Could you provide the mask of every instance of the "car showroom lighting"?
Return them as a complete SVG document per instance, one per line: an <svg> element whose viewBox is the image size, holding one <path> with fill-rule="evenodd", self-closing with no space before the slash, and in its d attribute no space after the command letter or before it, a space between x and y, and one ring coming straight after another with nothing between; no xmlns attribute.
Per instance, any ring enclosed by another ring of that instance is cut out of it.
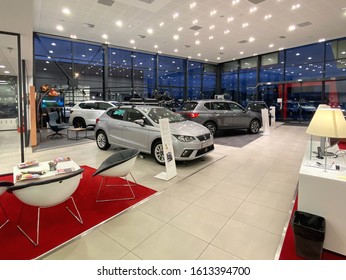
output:
<svg viewBox="0 0 346 280"><path fill-rule="evenodd" d="M291 31L295 30L296 28L296 26L294 25L290 25L292 26L289 26L288 30Z"/></svg>
<svg viewBox="0 0 346 280"><path fill-rule="evenodd" d="M158 45L154 45L154 48L157 49L158 47Z"/></svg>
<svg viewBox="0 0 346 280"><path fill-rule="evenodd" d="M217 56L217 60L220 60L222 58L218 57Z"/></svg>
<svg viewBox="0 0 346 280"><path fill-rule="evenodd" d="M234 18L232 17L228 17L227 20L227 22L230 22L234 20Z"/></svg>
<svg viewBox="0 0 346 280"><path fill-rule="evenodd" d="M174 49L174 52L178 52L178 49Z"/></svg>
<svg viewBox="0 0 346 280"><path fill-rule="evenodd" d="M210 25L212 26L209 26L210 31L211 30L215 28L215 25Z"/></svg>
<svg viewBox="0 0 346 280"><path fill-rule="evenodd" d="M212 16L216 14L218 12L216 10L213 10L210 12L210 16Z"/></svg>
<svg viewBox="0 0 346 280"><path fill-rule="evenodd" d="M118 22L117 20L115 24L119 27L122 27L123 24L121 20L118 20Z"/></svg>
<svg viewBox="0 0 346 280"><path fill-rule="evenodd" d="M54 43L51 43L52 46L56 46L56 43L52 42Z"/></svg>
<svg viewBox="0 0 346 280"><path fill-rule="evenodd" d="M269 48L273 48L274 46L274 44L270 44L269 47Z"/></svg>
<svg viewBox="0 0 346 280"><path fill-rule="evenodd" d="M232 5L238 4L240 1L241 0L233 0L232 3Z"/></svg>
<svg viewBox="0 0 346 280"><path fill-rule="evenodd" d="M72 35L71 33L70 38L75 39L77 39L77 35L73 34Z"/></svg>
<svg viewBox="0 0 346 280"><path fill-rule="evenodd" d="M197 32L194 33L194 36L198 36L199 34L198 30Z"/></svg>
<svg viewBox="0 0 346 280"><path fill-rule="evenodd" d="M246 22L242 24L242 28L244 28L248 26L249 24L250 23Z"/></svg>
<svg viewBox="0 0 346 280"><path fill-rule="evenodd" d="M10 71L6 71L8 70L4 71L5 74L10 74Z"/></svg>
<svg viewBox="0 0 346 280"><path fill-rule="evenodd" d="M317 41L319 42L324 42L325 40L326 39L322 38Z"/></svg>
<svg viewBox="0 0 346 280"><path fill-rule="evenodd" d="M174 13L173 16L174 20L175 19L179 16L179 13Z"/></svg>
<svg viewBox="0 0 346 280"><path fill-rule="evenodd" d="M135 44L135 40L131 39L130 42L130 44Z"/></svg>
<svg viewBox="0 0 346 280"><path fill-rule="evenodd" d="M224 47L222 46L221 45L220 50L224 50Z"/></svg>
<svg viewBox="0 0 346 280"><path fill-rule="evenodd" d="M241 50L240 55L243 55L245 53L242 51Z"/></svg>
<svg viewBox="0 0 346 280"><path fill-rule="evenodd" d="M196 7L197 2L196 4L196 2L191 2L193 3L190 3L189 7L190 5L190 9L194 9L192 8Z"/></svg>
<svg viewBox="0 0 346 280"><path fill-rule="evenodd" d="M6 68L5 65L0 65L0 68Z"/></svg>
<svg viewBox="0 0 346 280"><path fill-rule="evenodd" d="M173 34L173 39L176 40L180 39L179 38L179 35L175 34L174 36Z"/></svg>
<svg viewBox="0 0 346 280"><path fill-rule="evenodd" d="M267 20L271 18L273 16L270 14L266 15L265 14L264 20Z"/></svg>
<svg viewBox="0 0 346 280"><path fill-rule="evenodd" d="M201 55L201 53L199 53L196 55L200 57Z"/></svg>
<svg viewBox="0 0 346 280"><path fill-rule="evenodd" d="M249 42L251 42L255 41L255 38L254 37L250 37L249 40Z"/></svg>
<svg viewBox="0 0 346 280"><path fill-rule="evenodd" d="M200 43L200 40L196 40L195 43L197 45L201 44Z"/></svg>
<svg viewBox="0 0 346 280"><path fill-rule="evenodd" d="M68 15L70 15L71 12L70 11L68 8L63 8L62 10L63 14Z"/></svg>
<svg viewBox="0 0 346 280"><path fill-rule="evenodd" d="M162 22L158 25L161 27L164 26L164 22Z"/></svg>
<svg viewBox="0 0 346 280"><path fill-rule="evenodd" d="M153 30L154 29L150 28L148 29L147 30L148 35L149 34L153 34Z"/></svg>
<svg viewBox="0 0 346 280"><path fill-rule="evenodd" d="M191 22L194 24L194 25L198 23L198 20L196 19Z"/></svg>
<svg viewBox="0 0 346 280"><path fill-rule="evenodd" d="M253 13L257 10L257 7L253 7L249 9L251 10L248 12Z"/></svg>
<svg viewBox="0 0 346 280"><path fill-rule="evenodd" d="M179 33L180 32L183 30L183 27L180 27L177 29Z"/></svg>
<svg viewBox="0 0 346 280"><path fill-rule="evenodd" d="M64 29L62 25L57 25L56 28L58 31L63 31Z"/></svg>
<svg viewBox="0 0 346 280"><path fill-rule="evenodd" d="M103 39L107 40L108 39L108 35L107 34L103 34L102 37Z"/></svg>
<svg viewBox="0 0 346 280"><path fill-rule="evenodd" d="M300 8L300 4L296 4L291 6L293 7L290 9L294 10Z"/></svg>
<svg viewBox="0 0 346 280"><path fill-rule="evenodd" d="M229 34L230 30L229 31L228 29L224 31L225 36L227 34Z"/></svg>
<svg viewBox="0 0 346 280"><path fill-rule="evenodd" d="M214 37L215 36L209 36L209 40L212 40Z"/></svg>

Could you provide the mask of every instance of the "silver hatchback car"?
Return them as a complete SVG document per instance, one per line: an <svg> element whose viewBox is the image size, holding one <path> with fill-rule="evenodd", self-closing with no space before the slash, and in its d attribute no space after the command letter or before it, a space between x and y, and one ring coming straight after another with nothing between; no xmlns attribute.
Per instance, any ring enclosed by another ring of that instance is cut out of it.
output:
<svg viewBox="0 0 346 280"><path fill-rule="evenodd" d="M208 129L201 125L187 120L180 115L164 107L143 105L132 105L126 106L121 106L109 109L96 120L95 133L97 146L102 150L106 150L112 145L128 148L134 148L146 153L153 155L158 164L165 164L159 124L159 120L165 118L169 120L175 160L180 161L186 161L198 158L214 150L213 137Z"/></svg>
<svg viewBox="0 0 346 280"><path fill-rule="evenodd" d="M188 101L183 104L177 112L184 116L185 118L203 125L209 129L212 134L215 134L218 130L237 129L247 129L249 133L255 134L258 133L262 125L262 119L261 114L245 109L239 104L235 102L227 100L213 100L200 100Z"/></svg>

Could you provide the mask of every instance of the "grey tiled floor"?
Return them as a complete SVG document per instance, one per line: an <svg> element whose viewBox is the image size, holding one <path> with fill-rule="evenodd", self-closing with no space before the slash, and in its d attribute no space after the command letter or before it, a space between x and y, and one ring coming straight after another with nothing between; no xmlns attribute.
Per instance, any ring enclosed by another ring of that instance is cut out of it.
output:
<svg viewBox="0 0 346 280"><path fill-rule="evenodd" d="M269 135L262 136L240 148L216 144L215 151L201 160L177 165L178 175L168 182L157 179L153 176L165 170L162 166L157 165L151 157L138 157L133 174L138 183L154 189L158 191L154 196L93 230L84 236L76 239L65 246L44 257L44 259L243 259L251 260L260 259L274 259L280 246L282 232L290 214L290 210L297 183L300 165L309 136L305 132L306 128L297 126L273 126ZM29 147L25 151L27 160L32 159L44 161L63 155L70 155L78 164L96 167L113 152L99 150L93 141L80 145L33 153ZM20 157L16 144L12 140L11 147L5 148L7 141L1 139L2 151L13 150L0 155L1 173L10 172ZM1 138L6 136L0 132Z"/></svg>

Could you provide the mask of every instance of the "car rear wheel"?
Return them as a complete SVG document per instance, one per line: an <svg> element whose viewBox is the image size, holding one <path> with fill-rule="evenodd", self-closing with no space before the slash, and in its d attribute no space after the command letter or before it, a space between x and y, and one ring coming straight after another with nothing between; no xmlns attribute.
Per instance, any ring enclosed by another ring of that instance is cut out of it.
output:
<svg viewBox="0 0 346 280"><path fill-rule="evenodd" d="M98 132L96 137L96 141L98 148L102 149L100 150L105 150L109 149L110 145L108 141L107 134L106 136L105 132L101 131L99 132Z"/></svg>
<svg viewBox="0 0 346 280"><path fill-rule="evenodd" d="M76 128L86 128L86 124L84 119L80 117L77 117L73 119L73 126Z"/></svg>
<svg viewBox="0 0 346 280"><path fill-rule="evenodd" d="M260 128L260 124L259 120L255 119L251 121L249 127L248 132L252 134L256 134L258 133Z"/></svg>
<svg viewBox="0 0 346 280"><path fill-rule="evenodd" d="M213 135L215 134L217 129L216 125L212 122L207 122L203 125L207 128L208 128L212 135Z"/></svg>
<svg viewBox="0 0 346 280"><path fill-rule="evenodd" d="M158 141L155 141L152 147L152 154L154 157L157 163L159 163L161 165L165 165L164 153L163 149L163 145L161 140L156 140Z"/></svg>

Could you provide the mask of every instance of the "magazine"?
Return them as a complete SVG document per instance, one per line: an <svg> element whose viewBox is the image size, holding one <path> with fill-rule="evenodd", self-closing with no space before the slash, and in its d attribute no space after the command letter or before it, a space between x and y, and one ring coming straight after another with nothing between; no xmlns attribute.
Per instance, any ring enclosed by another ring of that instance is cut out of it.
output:
<svg viewBox="0 0 346 280"><path fill-rule="evenodd" d="M62 174L71 172L75 171L75 168L73 167L69 167L71 168L67 168L57 169L57 173L59 174Z"/></svg>
<svg viewBox="0 0 346 280"><path fill-rule="evenodd" d="M72 160L71 159L70 157L58 157L53 160L55 163L56 163L68 161Z"/></svg>
<svg viewBox="0 0 346 280"><path fill-rule="evenodd" d="M35 160L31 160L33 161L29 161L18 164L17 167L20 169L32 167L34 166L38 166L39 164L39 162Z"/></svg>
<svg viewBox="0 0 346 280"><path fill-rule="evenodd" d="M17 174L16 177L16 181L22 181L35 179L39 179L40 177L40 175L38 174L32 174L26 173L24 174Z"/></svg>

